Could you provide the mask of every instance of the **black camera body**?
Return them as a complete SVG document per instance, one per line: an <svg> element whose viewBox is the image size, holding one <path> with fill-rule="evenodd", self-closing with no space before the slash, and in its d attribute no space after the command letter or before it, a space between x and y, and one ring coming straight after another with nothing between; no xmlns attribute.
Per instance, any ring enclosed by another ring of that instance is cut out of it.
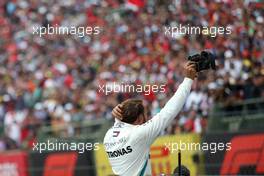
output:
<svg viewBox="0 0 264 176"><path fill-rule="evenodd" d="M209 52L205 51L202 51L201 54L196 54L188 57L188 60L194 62L196 65L196 71L199 72L203 70L213 69L214 70L216 69L215 60L215 58L213 54Z"/></svg>

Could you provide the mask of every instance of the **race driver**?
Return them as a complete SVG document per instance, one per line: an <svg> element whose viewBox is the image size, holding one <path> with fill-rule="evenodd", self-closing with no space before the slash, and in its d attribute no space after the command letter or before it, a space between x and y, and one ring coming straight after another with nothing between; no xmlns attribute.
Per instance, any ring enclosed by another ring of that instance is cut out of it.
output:
<svg viewBox="0 0 264 176"><path fill-rule="evenodd" d="M130 99L123 102L114 108L112 113L115 118L115 123L107 132L104 138L104 145L114 174L125 176L142 176L151 175L150 150L151 145L159 135L163 131L170 125L173 120L181 110L191 90L192 82L196 78L197 74L194 63L188 61L184 68L185 77L175 93L160 111L153 118L149 119L146 116L146 110L142 103L142 100Z"/></svg>

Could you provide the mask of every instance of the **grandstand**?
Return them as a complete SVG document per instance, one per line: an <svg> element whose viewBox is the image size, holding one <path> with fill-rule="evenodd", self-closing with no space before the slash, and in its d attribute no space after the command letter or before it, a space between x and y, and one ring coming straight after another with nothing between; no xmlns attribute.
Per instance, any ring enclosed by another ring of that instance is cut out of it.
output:
<svg viewBox="0 0 264 176"><path fill-rule="evenodd" d="M264 122L264 40L263 25L264 21L263 2L256 0L237 1L225 0L214 1L200 0L92 0L1 0L0 5L0 146L0 175L15 174L22 176L43 176L102 175L113 174L105 153L101 144L106 131L114 122L110 112L117 104L128 98L140 98L148 108L149 116L155 115L175 92L183 78L183 66L188 56L203 50L210 50L216 57L217 69L204 72L195 80L191 92L182 111L152 146L152 174L157 175L162 173L170 174L177 165L177 152L158 155L164 151L164 142L168 141L177 142L181 141L191 142L226 143L231 141L235 144L231 151L221 150L214 154L202 151L182 151L183 163L189 167L192 175L233 175L237 174L248 175L264 175ZM34 144L49 141L47 140L80 143L99 143L100 150L88 150L83 153L72 151L45 151L41 153L33 150ZM206 34L178 34L174 36L165 35L165 29L180 24L184 26L231 27L231 34L218 34L212 38L212 31ZM165 92L112 92L107 95L99 90L102 85L110 85L114 83L134 85L165 85ZM91 27L91 33L83 36L76 34L45 34L41 36L33 32L34 27L46 27L55 25L71 27ZM249 156L253 160L245 160Z"/></svg>

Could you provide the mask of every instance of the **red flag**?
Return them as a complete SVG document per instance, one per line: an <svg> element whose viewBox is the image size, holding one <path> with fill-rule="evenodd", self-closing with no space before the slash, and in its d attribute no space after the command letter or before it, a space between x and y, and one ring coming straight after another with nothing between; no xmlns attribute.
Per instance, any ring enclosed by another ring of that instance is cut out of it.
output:
<svg viewBox="0 0 264 176"><path fill-rule="evenodd" d="M140 8L144 7L145 3L145 0L127 0L126 7L134 11L136 11Z"/></svg>
<svg viewBox="0 0 264 176"><path fill-rule="evenodd" d="M128 4L129 3L132 5L134 5L138 7L144 7L145 3L144 4L144 0L128 0Z"/></svg>

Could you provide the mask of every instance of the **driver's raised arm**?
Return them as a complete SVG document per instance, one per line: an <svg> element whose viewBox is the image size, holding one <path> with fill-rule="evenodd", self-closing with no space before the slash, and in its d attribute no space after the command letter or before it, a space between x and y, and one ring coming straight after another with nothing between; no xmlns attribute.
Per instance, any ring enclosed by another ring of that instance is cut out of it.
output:
<svg viewBox="0 0 264 176"><path fill-rule="evenodd" d="M159 134L169 126L173 120L181 110L190 92L193 80L196 76L197 72L195 71L195 67L192 63L188 63L185 67L186 76L183 81L178 88L176 92L165 105L158 114L157 114L151 119L145 123L137 126L137 130L134 130L137 134L145 139L148 145L151 145Z"/></svg>

